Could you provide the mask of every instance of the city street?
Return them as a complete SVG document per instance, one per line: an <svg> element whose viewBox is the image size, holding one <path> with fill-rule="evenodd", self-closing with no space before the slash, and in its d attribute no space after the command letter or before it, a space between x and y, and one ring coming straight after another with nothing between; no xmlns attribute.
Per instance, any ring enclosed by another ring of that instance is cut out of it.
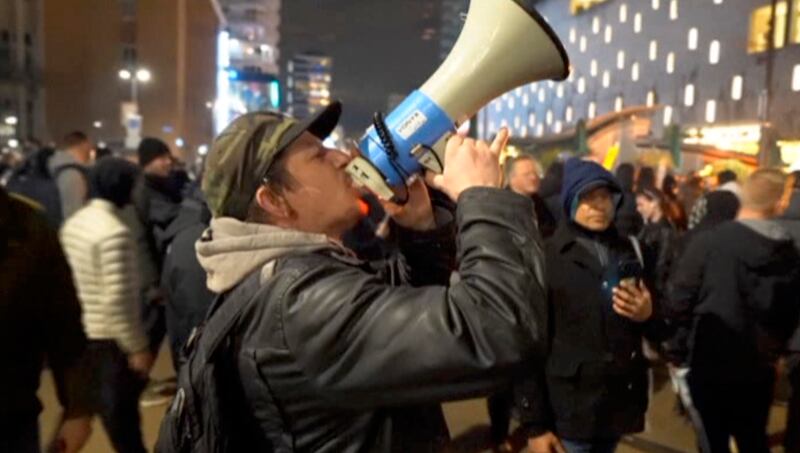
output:
<svg viewBox="0 0 800 453"><path fill-rule="evenodd" d="M669 453L694 451L694 436L688 423L674 414L673 409L675 400L669 385L657 385L656 397L649 407L647 432L625 440L618 450L619 453ZM453 447L449 453L481 453L490 451L488 440L488 416L485 400L478 399L445 404L445 412L453 439ZM44 403L45 409L40 418L43 436L47 436L52 432L58 416L54 390L50 374L46 371L40 391L40 397ZM142 409L143 420L142 424L146 445L152 446L156 439L161 418L167 405ZM84 453L107 453L113 451L100 423L95 419L93 435ZM168 352L165 347L159 356L153 375L158 378L169 377L172 373ZM774 405L770 423L770 434L774 435L781 430L785 423L786 411L784 407ZM775 447L772 452L780 452L783 450Z"/></svg>

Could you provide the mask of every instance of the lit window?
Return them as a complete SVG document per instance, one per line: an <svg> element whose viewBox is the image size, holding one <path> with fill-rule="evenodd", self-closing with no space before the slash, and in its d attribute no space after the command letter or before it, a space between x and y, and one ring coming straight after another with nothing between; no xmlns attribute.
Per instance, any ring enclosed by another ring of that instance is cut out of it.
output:
<svg viewBox="0 0 800 453"><path fill-rule="evenodd" d="M527 126L523 126L520 130L520 135L524 138L528 136L528 128Z"/></svg>
<svg viewBox="0 0 800 453"><path fill-rule="evenodd" d="M500 127L503 128L508 128L509 125L507 120L505 119L504 118L501 122Z"/></svg>
<svg viewBox="0 0 800 453"><path fill-rule="evenodd" d="M596 115L596 103L593 101L589 103L588 110L588 115L587 115L589 119L593 119Z"/></svg>
<svg viewBox="0 0 800 453"><path fill-rule="evenodd" d="M495 101L495 109L498 113L502 111L502 102L498 101Z"/></svg>
<svg viewBox="0 0 800 453"><path fill-rule="evenodd" d="M522 87L517 87L514 92L517 97L519 97L522 93Z"/></svg>
<svg viewBox="0 0 800 453"><path fill-rule="evenodd" d="M631 80L635 82L639 80L639 63L637 62L632 65L631 70Z"/></svg>
<svg viewBox="0 0 800 453"><path fill-rule="evenodd" d="M511 111L512 110L515 108L515 99L514 97L510 97L508 101L508 107Z"/></svg>
<svg viewBox="0 0 800 453"><path fill-rule="evenodd" d="M634 32L638 34L642 31L642 17L641 13L637 13L634 18Z"/></svg>
<svg viewBox="0 0 800 453"><path fill-rule="evenodd" d="M660 1L658 0L652 0L652 6L653 10L658 10L660 7Z"/></svg>
<svg viewBox="0 0 800 453"><path fill-rule="evenodd" d="M622 4L619 9L619 19L620 23L624 23L627 22L627 6L626 4Z"/></svg>
<svg viewBox="0 0 800 453"><path fill-rule="evenodd" d="M527 93L523 95L522 99L522 103L524 107L528 107L530 101L529 96Z"/></svg>
<svg viewBox="0 0 800 453"><path fill-rule="evenodd" d="M587 46L587 40L585 36L581 36L580 41L580 52L582 53L586 52Z"/></svg>
<svg viewBox="0 0 800 453"><path fill-rule="evenodd" d="M770 25L772 13L771 5L768 5L755 9L750 18L750 29L748 43L748 53L753 53L762 52L768 50L769 46ZM773 45L775 49L784 47L787 24L787 2L783 0L776 3L776 16Z"/></svg>
<svg viewBox="0 0 800 453"><path fill-rule="evenodd" d="M540 88L538 94L538 98L541 103L545 102L546 96L545 90L542 88Z"/></svg>
<svg viewBox="0 0 800 453"><path fill-rule="evenodd" d="M712 0L715 2L713 3L718 5L723 3L723 0Z"/></svg>
<svg viewBox="0 0 800 453"><path fill-rule="evenodd" d="M666 70L668 74L672 74L674 72L675 66L675 54L672 52L670 52L667 57Z"/></svg>
<svg viewBox="0 0 800 453"><path fill-rule="evenodd" d="M709 100L706 104L705 118L706 122L711 123L715 122L716 118L716 100Z"/></svg>
<svg viewBox="0 0 800 453"><path fill-rule="evenodd" d="M623 50L619 50L617 56L617 68L621 70L624 69L625 65L625 53Z"/></svg>
<svg viewBox="0 0 800 453"><path fill-rule="evenodd" d="M528 120L528 124L530 127L534 127L536 124L536 117L535 113L530 113L529 116Z"/></svg>
<svg viewBox="0 0 800 453"><path fill-rule="evenodd" d="M569 35L569 39L570 43L574 44L576 42L577 38L577 32L575 27L572 27L570 30Z"/></svg>
<svg viewBox="0 0 800 453"><path fill-rule="evenodd" d="M678 19L678 0L671 0L670 3L670 19L674 21Z"/></svg>
<svg viewBox="0 0 800 453"><path fill-rule="evenodd" d="M655 92L651 90L651 91L648 92L646 101L646 105L649 107L653 107L655 104L655 96L656 98Z"/></svg>
<svg viewBox="0 0 800 453"><path fill-rule="evenodd" d="M743 77L739 75L734 76L732 81L731 96L732 100L741 100L742 96L743 88Z"/></svg>
<svg viewBox="0 0 800 453"><path fill-rule="evenodd" d="M793 91L800 91L800 65L795 65L793 69L792 82L792 87Z"/></svg>
<svg viewBox="0 0 800 453"><path fill-rule="evenodd" d="M590 67L590 73L592 77L596 77L598 72L598 67L597 60L593 59L591 62Z"/></svg>
<svg viewBox="0 0 800 453"><path fill-rule="evenodd" d="M496 125L493 121L490 121L489 125L488 126L489 134L493 134L497 130Z"/></svg>
<svg viewBox="0 0 800 453"><path fill-rule="evenodd" d="M553 129L555 133L561 133L562 131L562 125L561 121L557 121L555 124Z"/></svg>
<svg viewBox="0 0 800 453"><path fill-rule="evenodd" d="M557 97L559 98L563 98L564 94L564 88L563 84L559 84L556 90Z"/></svg>
<svg viewBox="0 0 800 453"><path fill-rule="evenodd" d="M565 121L570 122L572 122L573 118L573 108L570 106L568 106L565 111Z"/></svg>
<svg viewBox="0 0 800 453"><path fill-rule="evenodd" d="M689 30L688 37L688 49L691 50L696 50L698 46L698 37L699 33L697 28L692 28Z"/></svg>
<svg viewBox="0 0 800 453"><path fill-rule="evenodd" d="M585 80L582 76L578 81L578 91L581 95L582 94L585 92Z"/></svg>
<svg viewBox="0 0 800 453"><path fill-rule="evenodd" d="M508 100L509 96L508 92L507 92L503 94L502 97L503 100L506 101Z"/></svg>
<svg viewBox="0 0 800 453"><path fill-rule="evenodd" d="M514 119L514 126L517 130L518 129L521 127L521 118L518 116L517 115Z"/></svg>
<svg viewBox="0 0 800 453"><path fill-rule="evenodd" d="M623 98L619 96L615 99L615 111L618 112L622 110L623 108Z"/></svg>
<svg viewBox="0 0 800 453"><path fill-rule="evenodd" d="M540 123L537 127L536 135L540 137L543 135L544 129L543 125L541 124Z"/></svg>
<svg viewBox="0 0 800 453"><path fill-rule="evenodd" d="M658 50L658 45L657 41L653 40L650 42L649 51L649 59L654 62L657 58Z"/></svg>
<svg viewBox="0 0 800 453"><path fill-rule="evenodd" d="M553 115L552 110L548 110L546 114L546 123L548 126L552 124L553 120Z"/></svg>
<svg viewBox="0 0 800 453"><path fill-rule="evenodd" d="M714 65L720 62L720 41L715 40L711 42L709 49L709 60L710 64Z"/></svg>
<svg viewBox="0 0 800 453"><path fill-rule="evenodd" d="M693 84L689 84L685 87L684 98L684 104L686 107L690 107L694 105L695 89L695 88Z"/></svg>
<svg viewBox="0 0 800 453"><path fill-rule="evenodd" d="M610 85L610 75L609 71L604 71L602 80L602 84L604 88L608 88Z"/></svg>
<svg viewBox="0 0 800 453"><path fill-rule="evenodd" d="M592 25L592 31L594 34L598 34L600 30L600 18L596 16L593 18Z"/></svg>
<svg viewBox="0 0 800 453"><path fill-rule="evenodd" d="M664 126L668 126L672 124L672 118L673 110L671 106L666 106L664 110L663 120L663 124Z"/></svg>
<svg viewBox="0 0 800 453"><path fill-rule="evenodd" d="M578 14L591 8L599 4L606 2L608 0L571 0L570 5L570 10L573 15Z"/></svg>
<svg viewBox="0 0 800 453"><path fill-rule="evenodd" d="M529 85L531 93L536 93L537 89L537 84L535 83L533 83Z"/></svg>
<svg viewBox="0 0 800 453"><path fill-rule="evenodd" d="M610 43L612 41L613 35L613 29L611 25L606 25L605 30L604 39L606 44Z"/></svg>

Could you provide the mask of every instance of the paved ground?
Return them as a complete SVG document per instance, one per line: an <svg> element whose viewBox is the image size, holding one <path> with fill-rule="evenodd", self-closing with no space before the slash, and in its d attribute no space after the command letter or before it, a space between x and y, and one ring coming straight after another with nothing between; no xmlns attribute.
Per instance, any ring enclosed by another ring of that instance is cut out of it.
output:
<svg viewBox="0 0 800 453"><path fill-rule="evenodd" d="M648 415L648 426L646 432L633 438L628 439L618 448L618 453L650 452L659 453L692 452L696 450L694 446L694 436L690 427L685 421L673 413L674 397L668 385L657 383L655 397L651 403ZM488 451L488 416L484 399L445 404L444 408L454 441L451 451L455 453L480 453ZM53 432L58 414L52 381L48 373L44 374L40 396L46 408L41 417L42 434L45 438ZM166 406L142 409L144 435L148 446L152 446L156 439L159 423ZM95 419L93 436L84 452L88 453L108 453L113 451L100 423ZM781 430L785 423L786 412L783 407L775 406L770 423L770 433L775 433ZM154 371L155 377L167 377L172 375L170 360L167 353L160 355ZM773 452L781 452L776 447Z"/></svg>

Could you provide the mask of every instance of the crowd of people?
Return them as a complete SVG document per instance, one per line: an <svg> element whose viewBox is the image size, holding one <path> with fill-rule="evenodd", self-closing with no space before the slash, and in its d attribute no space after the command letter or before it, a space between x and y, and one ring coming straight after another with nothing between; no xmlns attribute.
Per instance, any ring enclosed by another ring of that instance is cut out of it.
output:
<svg viewBox="0 0 800 453"><path fill-rule="evenodd" d="M654 365L668 368L679 403L695 430L700 452L729 452L732 439L740 452L768 452L767 424L778 376L787 375L792 386L784 444L787 452L800 452L800 175L762 168L741 179L729 170L708 178L659 172L646 166L623 163L613 173L588 158L575 157L550 163L545 171L532 155L523 154L500 165L499 156L509 136L503 129L491 144L457 135L448 140L444 174L411 182L405 205L377 199L352 183L346 171L353 152L326 149L321 143L337 124L342 107L335 103L305 121L270 112L249 113L235 120L214 142L202 175L188 175L159 138L144 138L133 155L98 152L85 133L71 132L56 147L37 150L9 172L0 191L0 348L14 366L0 375L0 451L40 452L37 389L44 364L52 370L63 417L57 434L45 442L50 451L79 452L91 434L91 419L98 416L116 452L144 452L139 405L172 400L158 443L160 452L176 451L175 445L224 445L230 451L441 451L449 440L440 402L488 395L494 450L513 451L508 425L516 413L530 452L614 452L623 436L644 431ZM153 362L167 337L178 382L149 380Z"/></svg>

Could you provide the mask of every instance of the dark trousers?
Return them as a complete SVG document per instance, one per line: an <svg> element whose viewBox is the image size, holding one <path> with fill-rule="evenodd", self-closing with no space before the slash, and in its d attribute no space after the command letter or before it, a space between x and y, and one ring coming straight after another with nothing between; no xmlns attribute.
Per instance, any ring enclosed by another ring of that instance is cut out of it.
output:
<svg viewBox="0 0 800 453"><path fill-rule="evenodd" d="M114 341L104 341L90 340L86 349L91 368L90 392L94 411L101 419L102 423L115 450L120 453L146 453L140 425L139 398L144 388L146 381L129 368L126 354L121 351Z"/></svg>
<svg viewBox="0 0 800 453"><path fill-rule="evenodd" d="M511 390L503 390L493 395L488 398L488 409L491 427L491 439L494 445L500 445L508 438L513 400L513 394Z"/></svg>
<svg viewBox="0 0 800 453"><path fill-rule="evenodd" d="M141 314L143 327L148 338L150 346L150 349L154 356L157 356L161 345L166 335L166 322L164 305L159 301L151 301L143 300Z"/></svg>
<svg viewBox="0 0 800 453"><path fill-rule="evenodd" d="M773 368L765 368L754 373L751 379L739 380L705 379L690 372L688 380L692 398L695 408L699 414L702 425L697 431L702 433L699 441L701 449L704 453L730 453L729 445L730 437L734 438L740 452L755 453L769 453L767 433L767 423L774 394L775 372Z"/></svg>
<svg viewBox="0 0 800 453"><path fill-rule="evenodd" d="M787 358L787 371L791 387L791 394L788 405L788 412L786 429L784 445L786 453L800 453L800 353L794 353Z"/></svg>

